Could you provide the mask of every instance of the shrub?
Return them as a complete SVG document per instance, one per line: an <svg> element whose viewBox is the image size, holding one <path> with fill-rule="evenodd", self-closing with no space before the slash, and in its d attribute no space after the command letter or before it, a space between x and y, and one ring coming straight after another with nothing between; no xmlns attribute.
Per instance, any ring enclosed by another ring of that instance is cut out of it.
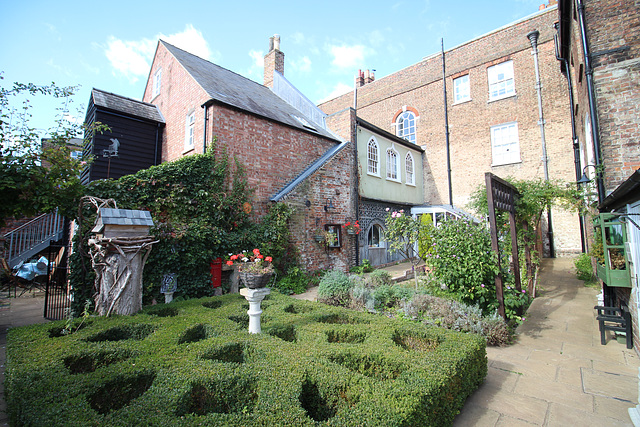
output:
<svg viewBox="0 0 640 427"><path fill-rule="evenodd" d="M170 304L178 310L174 316L159 316L153 312L143 311L136 315L94 319L83 328L64 336L50 337L50 329L64 327L64 321L9 329L7 337L7 365L4 386L10 425L88 426L107 425L191 426L202 425L314 426L318 425L417 426L450 425L468 397L483 381L487 372L485 343L476 336L299 300L273 292L262 315L263 334L248 334L247 327L229 319L246 315L246 301L235 294ZM88 337L105 336L117 330L132 330L143 326L154 332L142 339L95 343L87 341Z"/></svg>
<svg viewBox="0 0 640 427"><path fill-rule="evenodd" d="M350 300L350 293L353 288L354 284L346 274L339 270L331 270L323 276L319 283L318 292L318 296L321 301L338 305L345 306L349 304Z"/></svg>
<svg viewBox="0 0 640 427"><path fill-rule="evenodd" d="M303 270L297 267L292 267L283 278L276 282L275 287L277 289L284 294L298 294L306 292L310 284L314 283L315 279Z"/></svg>
<svg viewBox="0 0 640 427"><path fill-rule="evenodd" d="M358 274L369 273L374 271L374 267L371 265L369 260L365 259L363 259L361 265L352 267L350 270L350 272Z"/></svg>
<svg viewBox="0 0 640 427"><path fill-rule="evenodd" d="M574 264L576 268L576 274L578 279L583 281L587 284L590 284L596 281L596 279L593 272L593 268L591 260L591 255L584 253L574 259Z"/></svg>
<svg viewBox="0 0 640 427"><path fill-rule="evenodd" d="M399 304L401 300L410 298L413 294L413 290L400 285L390 285L384 284L373 289L373 295L377 308L390 308Z"/></svg>
<svg viewBox="0 0 640 427"><path fill-rule="evenodd" d="M497 273L495 255L491 248L491 244L489 231L486 227L474 224L469 220L463 219L451 220L440 223L440 227L432 228L433 250L427 254L426 261L436 278L451 291L457 293L462 301L471 305L478 304L486 314L493 312L496 300L494 279Z"/></svg>
<svg viewBox="0 0 640 427"><path fill-rule="evenodd" d="M388 271L384 270L376 270L371 273L367 281L370 286L375 287L386 285L391 285L391 275Z"/></svg>
<svg viewBox="0 0 640 427"><path fill-rule="evenodd" d="M483 336L488 345L506 345L510 339L510 334L508 326L504 320L494 312L488 316L483 316L482 311L478 306L472 306L456 301L425 294L417 294L409 301L405 301L402 308L404 316L411 319L421 321L426 324L432 325L463 332L472 332Z"/></svg>

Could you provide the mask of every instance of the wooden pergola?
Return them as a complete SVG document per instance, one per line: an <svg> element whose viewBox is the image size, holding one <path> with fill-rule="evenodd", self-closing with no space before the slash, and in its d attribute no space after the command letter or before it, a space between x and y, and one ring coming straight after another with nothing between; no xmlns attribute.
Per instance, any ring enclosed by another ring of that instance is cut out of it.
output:
<svg viewBox="0 0 640 427"><path fill-rule="evenodd" d="M485 175L492 247L497 256L498 270L499 271L495 279L496 290L496 294L499 305L498 312L506 321L506 316L504 303L503 282L501 271L501 263L496 216L496 211L503 211L509 213L510 232L512 245L512 257L511 268L515 278L515 284L516 288L520 293L521 289L520 266L519 261L515 215L516 200L521 196L514 186L489 172L485 173Z"/></svg>

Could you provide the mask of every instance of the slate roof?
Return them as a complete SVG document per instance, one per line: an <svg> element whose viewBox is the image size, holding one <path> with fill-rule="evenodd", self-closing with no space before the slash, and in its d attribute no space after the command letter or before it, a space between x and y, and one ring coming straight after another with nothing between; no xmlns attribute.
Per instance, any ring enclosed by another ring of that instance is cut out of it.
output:
<svg viewBox="0 0 640 427"><path fill-rule="evenodd" d="M333 134L317 125L309 118L271 91L271 89L215 64L189 53L161 40L161 42L167 49L205 91L211 99L216 101L265 118L314 134L339 142Z"/></svg>
<svg viewBox="0 0 640 427"><path fill-rule="evenodd" d="M106 208L101 208L99 212L99 217L96 225L125 225L148 226L153 226L154 224L149 211Z"/></svg>
<svg viewBox="0 0 640 427"><path fill-rule="evenodd" d="M152 104L139 101L119 95L93 88L92 91L92 99L95 106L118 112L125 113L132 116L160 123L165 123L165 120L157 106Z"/></svg>
<svg viewBox="0 0 640 427"><path fill-rule="evenodd" d="M347 146L349 142L345 141L333 147L332 147L324 153L321 157L306 168L299 175L280 191L270 198L270 201L277 202L283 199L301 183L323 166L337 154Z"/></svg>

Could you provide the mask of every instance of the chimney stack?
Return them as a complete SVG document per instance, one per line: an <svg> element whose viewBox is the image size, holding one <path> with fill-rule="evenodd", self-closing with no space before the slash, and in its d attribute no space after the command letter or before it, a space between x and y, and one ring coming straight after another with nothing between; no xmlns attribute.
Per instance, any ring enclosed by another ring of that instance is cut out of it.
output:
<svg viewBox="0 0 640 427"><path fill-rule="evenodd" d="M359 70L356 77L355 78L355 86L357 87L361 87L365 84L364 81L364 73L361 71L363 70Z"/></svg>
<svg viewBox="0 0 640 427"><path fill-rule="evenodd" d="M375 79L374 71L366 70L366 74L364 82L364 84L368 84L373 82Z"/></svg>
<svg viewBox="0 0 640 427"><path fill-rule="evenodd" d="M280 36L277 34L269 38L269 51L264 58L264 85L271 88L273 87L274 71L276 71L283 75L284 75L284 53L280 49Z"/></svg>

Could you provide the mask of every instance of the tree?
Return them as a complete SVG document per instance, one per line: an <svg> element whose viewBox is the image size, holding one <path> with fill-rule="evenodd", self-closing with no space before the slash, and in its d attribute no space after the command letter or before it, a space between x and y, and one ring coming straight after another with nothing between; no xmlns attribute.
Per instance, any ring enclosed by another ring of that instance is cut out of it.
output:
<svg viewBox="0 0 640 427"><path fill-rule="evenodd" d="M90 159L75 159L71 157L71 149L67 144L70 139L79 136L84 132L85 138L90 138L94 132L104 130L105 126L97 123L88 128L82 125L76 125L59 116L46 144L42 144L40 132L29 125L32 114L31 98L38 95L47 96L62 100L68 100L78 87L61 87L53 83L43 86L32 84L14 83L11 88L0 87L0 141L2 145L0 151L0 196L5 203L0 204L0 226L7 217L18 217L51 212L58 208L61 214L70 216L77 210L78 200L84 194L79 175ZM13 106L12 102L20 99L24 99L20 108ZM68 108L61 107L61 114L68 113ZM5 80L1 73L0 80Z"/></svg>
<svg viewBox="0 0 640 427"><path fill-rule="evenodd" d="M404 210L389 212L385 220L386 232L386 238L389 243L389 249L393 252L398 252L406 259L412 263L412 270L414 274L415 284L417 290L418 284L416 267L421 260L417 249L417 245L421 227L420 219L413 218L409 215L405 215Z"/></svg>

